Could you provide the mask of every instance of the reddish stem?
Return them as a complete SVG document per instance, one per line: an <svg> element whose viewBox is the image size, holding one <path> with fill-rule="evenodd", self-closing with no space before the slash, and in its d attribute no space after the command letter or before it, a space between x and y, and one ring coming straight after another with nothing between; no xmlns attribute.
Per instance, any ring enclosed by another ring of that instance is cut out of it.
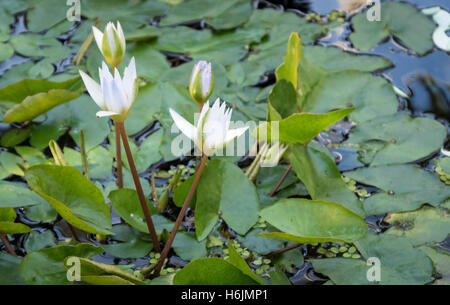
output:
<svg viewBox="0 0 450 305"><path fill-rule="evenodd" d="M12 255L17 256L16 252L15 251L11 245L6 235L2 233L0 233L0 238L2 242L5 246L8 252Z"/></svg>
<svg viewBox="0 0 450 305"><path fill-rule="evenodd" d="M270 197L272 197L277 191L280 186L285 180L287 176L292 168L292 167L290 164L289 166L283 175L274 187L269 194Z"/></svg>
<svg viewBox="0 0 450 305"><path fill-rule="evenodd" d="M155 228L148 208L146 200L139 178L132 155L129 145L123 122L116 122L116 128L118 128L123 141L123 145L125 150L132 175L134 181L141 205L146 221L147 225L154 247L157 252L161 251Z"/></svg>
<svg viewBox="0 0 450 305"><path fill-rule="evenodd" d="M200 166L197 172L188 194L185 200L183 207L179 213L176 221L169 238L161 254L160 259L155 269L154 276L158 276L166 258L168 254L177 232L185 216L188 207L191 201L199 182L201 176L207 161L208 157L205 153L202 158Z"/></svg>
<svg viewBox="0 0 450 305"><path fill-rule="evenodd" d="M288 247L278 250L272 252L266 255L264 256L268 258L275 256L281 254L290 250L300 247L302 245L299 243L292 245Z"/></svg>
<svg viewBox="0 0 450 305"><path fill-rule="evenodd" d="M116 153L117 173L117 184L119 189L123 188L123 181L122 166L121 151L121 147L120 132L116 122L115 131Z"/></svg>

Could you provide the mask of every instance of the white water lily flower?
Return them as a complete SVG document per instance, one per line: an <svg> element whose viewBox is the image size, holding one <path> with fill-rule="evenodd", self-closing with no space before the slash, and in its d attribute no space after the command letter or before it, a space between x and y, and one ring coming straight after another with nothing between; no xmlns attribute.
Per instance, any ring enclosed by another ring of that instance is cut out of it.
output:
<svg viewBox="0 0 450 305"><path fill-rule="evenodd" d="M205 103L200 114L197 126L194 126L172 109L169 109L171 115L177 127L189 138L194 141L195 145L205 154L209 156L213 154L215 151L224 147L236 138L242 135L248 128L248 126L243 128L229 129L232 112L230 107L227 111L225 101L221 106L219 97L215 102L212 107L209 107L209 102Z"/></svg>
<svg viewBox="0 0 450 305"><path fill-rule="evenodd" d="M133 56L128 66L125 69L123 78L121 78L118 70L114 67L114 78L111 74L105 62L102 63L102 68L99 68L100 85L89 76L81 70L79 71L87 90L94 101L102 110L96 113L97 117L110 116L113 120L124 121L127 117L132 105L137 95L137 78L135 60Z"/></svg>
<svg viewBox="0 0 450 305"><path fill-rule="evenodd" d="M212 70L211 63L204 61L199 61L194 67L192 71L190 79L189 92L192 97L199 105L203 105L207 101L211 94L213 90L214 84L214 78Z"/></svg>
<svg viewBox="0 0 450 305"><path fill-rule="evenodd" d="M97 45L108 64L113 67L117 67L123 59L125 52L126 46L125 37L121 26L119 22L117 22L117 28L112 22L108 22L103 33L98 29L94 25L92 28L95 40Z"/></svg>

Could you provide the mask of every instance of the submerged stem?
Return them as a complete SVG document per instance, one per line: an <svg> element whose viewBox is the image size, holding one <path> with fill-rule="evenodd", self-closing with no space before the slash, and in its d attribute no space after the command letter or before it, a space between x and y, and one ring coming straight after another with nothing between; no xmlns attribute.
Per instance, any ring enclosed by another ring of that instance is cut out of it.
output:
<svg viewBox="0 0 450 305"><path fill-rule="evenodd" d="M161 269L167 256L172 244L174 240L179 227L181 224L190 203L197 187L200 179L208 158L207 154L203 154L200 165L185 201L183 207L179 213L176 221L169 238L161 254L160 259L155 269L154 275L156 276L159 275Z"/></svg>
<svg viewBox="0 0 450 305"><path fill-rule="evenodd" d="M277 183L273 188L269 194L270 197L272 197L277 191L280 186L284 181L292 168L292 165L289 165L289 166L283 175Z"/></svg>
<svg viewBox="0 0 450 305"><path fill-rule="evenodd" d="M12 255L17 256L17 255L10 243L6 234L0 233L0 238L2 242L5 246L8 252Z"/></svg>
<svg viewBox="0 0 450 305"><path fill-rule="evenodd" d="M127 157L130 169L135 185L146 221L147 225L154 247L157 252L161 251L156 232L146 201L146 200L139 178L135 165L131 152L128 141L123 122L116 122L116 129L118 129L120 134L122 138L123 144Z"/></svg>

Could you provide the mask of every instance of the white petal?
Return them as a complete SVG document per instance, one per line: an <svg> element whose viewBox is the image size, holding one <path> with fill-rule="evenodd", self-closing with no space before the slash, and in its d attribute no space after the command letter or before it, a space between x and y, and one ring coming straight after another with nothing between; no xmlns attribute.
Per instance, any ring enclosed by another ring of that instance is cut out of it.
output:
<svg viewBox="0 0 450 305"><path fill-rule="evenodd" d="M196 65L195 63L193 70L191 74L190 83L190 87L194 86L193 85L193 83L196 77L200 70L199 63L197 63Z"/></svg>
<svg viewBox="0 0 450 305"><path fill-rule="evenodd" d="M92 28L95 40L98 47L100 51L101 52L102 52L102 48L103 34L99 29L94 26Z"/></svg>
<svg viewBox="0 0 450 305"><path fill-rule="evenodd" d="M108 41L110 48L111 52L114 53L115 47L114 31L115 33L116 31L114 24L112 22L108 22L106 29Z"/></svg>
<svg viewBox="0 0 450 305"><path fill-rule="evenodd" d="M123 79L122 81L127 98L131 105L135 98L136 89L135 91L135 85L137 77L136 70L135 59L136 58L132 57L129 64L125 69Z"/></svg>
<svg viewBox="0 0 450 305"><path fill-rule="evenodd" d="M115 112L109 111L98 111L96 114L97 117L102 117L116 115L120 115L120 114Z"/></svg>
<svg viewBox="0 0 450 305"><path fill-rule="evenodd" d="M170 108L169 110L170 114L171 115L174 122L180 131L188 137L189 139L194 140L196 131L196 128L190 123L176 112Z"/></svg>
<svg viewBox="0 0 450 305"><path fill-rule="evenodd" d="M80 70L79 72L81 76L87 90L91 97L94 101L100 108L104 109L105 105L105 102L104 102L102 90L100 85L96 82L89 76L87 74Z"/></svg>
<svg viewBox="0 0 450 305"><path fill-rule="evenodd" d="M246 127L234 129L231 129L227 131L227 134L225 138L225 143L229 143L230 142L236 138L242 135L249 127L248 126Z"/></svg>
<svg viewBox="0 0 450 305"><path fill-rule="evenodd" d="M125 37L123 31L123 30L119 21L117 21L117 33L120 39L121 44L124 51L125 53L126 43Z"/></svg>

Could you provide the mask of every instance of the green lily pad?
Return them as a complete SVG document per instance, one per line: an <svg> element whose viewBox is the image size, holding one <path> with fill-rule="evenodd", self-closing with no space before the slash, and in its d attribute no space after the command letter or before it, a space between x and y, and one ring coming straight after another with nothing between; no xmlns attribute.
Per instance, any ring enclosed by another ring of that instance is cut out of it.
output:
<svg viewBox="0 0 450 305"><path fill-rule="evenodd" d="M290 273L294 273L295 272L295 268L300 268L304 263L304 259L303 255L302 250L297 248L297 249L290 250L276 256L272 259L274 265Z"/></svg>
<svg viewBox="0 0 450 305"><path fill-rule="evenodd" d="M363 217L365 213L362 206L362 202L358 200L354 193L348 189L329 151L313 142L307 146L299 144L295 145L291 145L288 155L293 169L299 178L305 185L312 199L317 200L331 201L336 202Z"/></svg>
<svg viewBox="0 0 450 305"><path fill-rule="evenodd" d="M425 284L433 280L431 276L433 269L431 261L422 251L415 248L406 239L388 235L377 235L373 233L368 233L366 237L355 243L365 260L374 256L380 260L380 284L389 285L396 285L403 284L414 285ZM367 274L372 265L367 265L365 261L361 259L341 258L329 258L327 259L316 259L310 260L315 271L327 275L335 284L346 285L351 285L378 284L375 282L368 282Z"/></svg>
<svg viewBox="0 0 450 305"><path fill-rule="evenodd" d="M257 234L259 236L282 239L300 243L311 243L333 241L353 242L364 236L367 232L367 226L362 218L356 214L336 203L316 200L296 199L286 199L278 202L271 206L261 210L260 215L269 223L281 231L279 232L270 232ZM322 219L327 219L326 223Z"/></svg>
<svg viewBox="0 0 450 305"><path fill-rule="evenodd" d="M254 186L240 169L232 163L215 159L209 161L201 178L197 189L196 208L196 232L198 241L206 238L217 222L219 210L221 211L221 216L229 226L239 234L244 235L256 222L258 218L257 213L259 209L259 200Z"/></svg>
<svg viewBox="0 0 450 305"><path fill-rule="evenodd" d="M87 152L87 159L89 167L89 177L95 179L106 179L112 176L112 168L113 162L112 157L110 153L107 149L102 146L97 146ZM81 153L73 149L68 147L64 147L64 156L69 165L76 168L81 172L83 171Z"/></svg>
<svg viewBox="0 0 450 305"><path fill-rule="evenodd" d="M124 189L115 190L109 193L108 197L111 203L112 208L116 211L118 215L134 228L140 231L145 233L149 233L147 225L145 221L145 217L141 206L137 192L133 189L122 188ZM156 210L147 198L147 205L151 214L153 215L158 214Z"/></svg>
<svg viewBox="0 0 450 305"><path fill-rule="evenodd" d="M372 166L379 165L412 162L427 156L440 148L445 140L447 135L446 128L438 122L429 118L420 117L416 118L412 118L406 114L402 113L398 113L391 116L380 117L369 121L363 122L356 127L345 144L351 145L356 144L366 150L366 163L370 163Z"/></svg>
<svg viewBox="0 0 450 305"><path fill-rule="evenodd" d="M255 252L261 255L265 255L282 248L285 242L283 240L267 238L262 238L261 234L277 231L277 229L272 227L270 230L264 230L260 228L257 228L250 231L243 237L238 237L239 241L241 242L243 246L247 248L253 252Z"/></svg>
<svg viewBox="0 0 450 305"><path fill-rule="evenodd" d="M255 28L263 28L268 35L268 39L255 46L255 52L249 56L248 60L256 62L266 67L266 71L274 70L282 62L286 52L286 47L289 37L292 32L297 32L301 37L303 45L311 44L319 36L334 25L326 25L322 26L315 23L308 23L305 18L300 17L296 14L291 12L284 12L273 9L266 8L266 9L253 10L250 20L243 26L248 29Z"/></svg>
<svg viewBox="0 0 450 305"><path fill-rule="evenodd" d="M143 257L149 253L153 248L153 244L149 240L149 236L140 232L125 224L120 224L113 226L112 231L114 234L113 239L120 242L118 243L111 243L103 246L106 253L115 257L124 258L138 258Z"/></svg>
<svg viewBox="0 0 450 305"><path fill-rule="evenodd" d="M438 285L450 285L450 255L446 252L442 250L435 248L427 246L421 246L419 249L426 253L430 257L433 262L436 272L438 272L441 277L432 284Z"/></svg>
<svg viewBox="0 0 450 305"><path fill-rule="evenodd" d="M27 226L21 223L14 223L15 220L17 216L13 208L6 207L8 208L0 208L0 233L9 234L13 234L26 233L30 232L31 229Z"/></svg>
<svg viewBox="0 0 450 305"><path fill-rule="evenodd" d="M345 176L365 184L375 186L383 191L375 194L364 200L364 208L368 215L372 215L383 214L389 212L398 212L414 210L426 203L436 206L448 198L450 194L450 190L445 184L441 182L437 174L423 170L413 165L400 164L396 165L390 165L362 168L349 172L345 172Z"/></svg>
<svg viewBox="0 0 450 305"><path fill-rule="evenodd" d="M79 244L77 245L64 245L41 249L28 254L21 260L19 272L22 278L29 284L47 285L66 284L70 284L67 278L67 273L64 267L64 262L65 258L70 256L89 257L99 254L103 251L101 247L94 246L89 244Z"/></svg>
<svg viewBox="0 0 450 305"><path fill-rule="evenodd" d="M356 48L365 51L371 49L391 35L391 34L403 44L420 55L424 54L433 48L432 34L436 26L427 16L410 4L394 2L381 3L380 17L380 21L372 22L367 19L367 9L354 16L351 20L354 31L350 36L350 40Z"/></svg>
<svg viewBox="0 0 450 305"><path fill-rule="evenodd" d="M423 207L422 209L410 212L389 214L387 222L394 225L384 233L405 237L415 246L421 245L438 243L446 239L450 231L450 221L448 211L444 209L433 208L429 207Z"/></svg>
<svg viewBox="0 0 450 305"><path fill-rule="evenodd" d="M6 112L3 118L3 122L22 122L31 120L53 108L61 104L71 100L81 95L81 91L79 91L79 79L78 77L65 82L59 83L41 80L34 80L26 79L15 84L6 87L0 90L0 100L4 101L8 101L16 104Z"/></svg>
<svg viewBox="0 0 450 305"><path fill-rule="evenodd" d="M160 26L168 25L179 24L191 21L206 19L207 23L216 29L232 29L246 22L250 16L251 12L251 5L249 0L234 0L219 2L212 0L188 0L182 2L171 9L166 18L161 21Z"/></svg>
<svg viewBox="0 0 450 305"><path fill-rule="evenodd" d="M55 236L52 232L51 230L46 230L42 232L36 231L32 231L29 235L25 243L24 247L27 252L28 253L44 248L46 248L56 246L56 240Z"/></svg>
<svg viewBox="0 0 450 305"><path fill-rule="evenodd" d="M0 285L21 285L26 284L20 276L19 273L19 265L22 258L6 253L0 251L0 268L2 271L0 275Z"/></svg>
<svg viewBox="0 0 450 305"><path fill-rule="evenodd" d="M80 264L80 275L81 281L85 282L89 284L98 285L144 285L144 282L133 275L115 266L101 263L93 261L83 257L71 256L67 256L64 261L64 266L68 272L73 265L72 261L78 260Z"/></svg>
<svg viewBox="0 0 450 305"><path fill-rule="evenodd" d="M173 285L256 285L257 283L250 277L245 274L239 269L234 266L230 263L222 259L216 258L199 258L190 263L181 270L177 272L173 280ZM216 275L220 274L220 276Z"/></svg>
<svg viewBox="0 0 450 305"><path fill-rule="evenodd" d="M47 165L38 165L28 169L25 174L28 183L33 190L50 203L55 210L68 222L74 226L87 232L98 234L110 234L111 224L112 220L108 205L104 201L103 195L93 182L84 177L79 171L71 167Z"/></svg>
<svg viewBox="0 0 450 305"><path fill-rule="evenodd" d="M3 195L0 199L0 207L10 207L14 208L19 207L23 207L41 204L47 202L24 185L16 182L0 181L0 193Z"/></svg>
<svg viewBox="0 0 450 305"><path fill-rule="evenodd" d="M185 232L179 232L176 236L172 246L175 252L179 256L183 259L189 261L199 258L207 256L206 243L206 239L202 241L198 242L195 236L195 233Z"/></svg>
<svg viewBox="0 0 450 305"><path fill-rule="evenodd" d="M350 104L355 107L355 111L350 115L350 119L359 123L381 116L393 114L397 112L398 104L397 99L391 84L382 78L370 74L366 72L354 71L344 71L328 74L324 77L319 79L309 90L303 98L302 111L317 113L324 113L337 108L341 108ZM302 75L299 80L302 81ZM307 89L303 88L304 92Z"/></svg>
<svg viewBox="0 0 450 305"><path fill-rule="evenodd" d="M30 135L31 131L29 128L23 128L21 129L15 128L9 130L5 133L3 135L0 140L0 145L4 147L10 147L15 146L21 143L27 139Z"/></svg>

